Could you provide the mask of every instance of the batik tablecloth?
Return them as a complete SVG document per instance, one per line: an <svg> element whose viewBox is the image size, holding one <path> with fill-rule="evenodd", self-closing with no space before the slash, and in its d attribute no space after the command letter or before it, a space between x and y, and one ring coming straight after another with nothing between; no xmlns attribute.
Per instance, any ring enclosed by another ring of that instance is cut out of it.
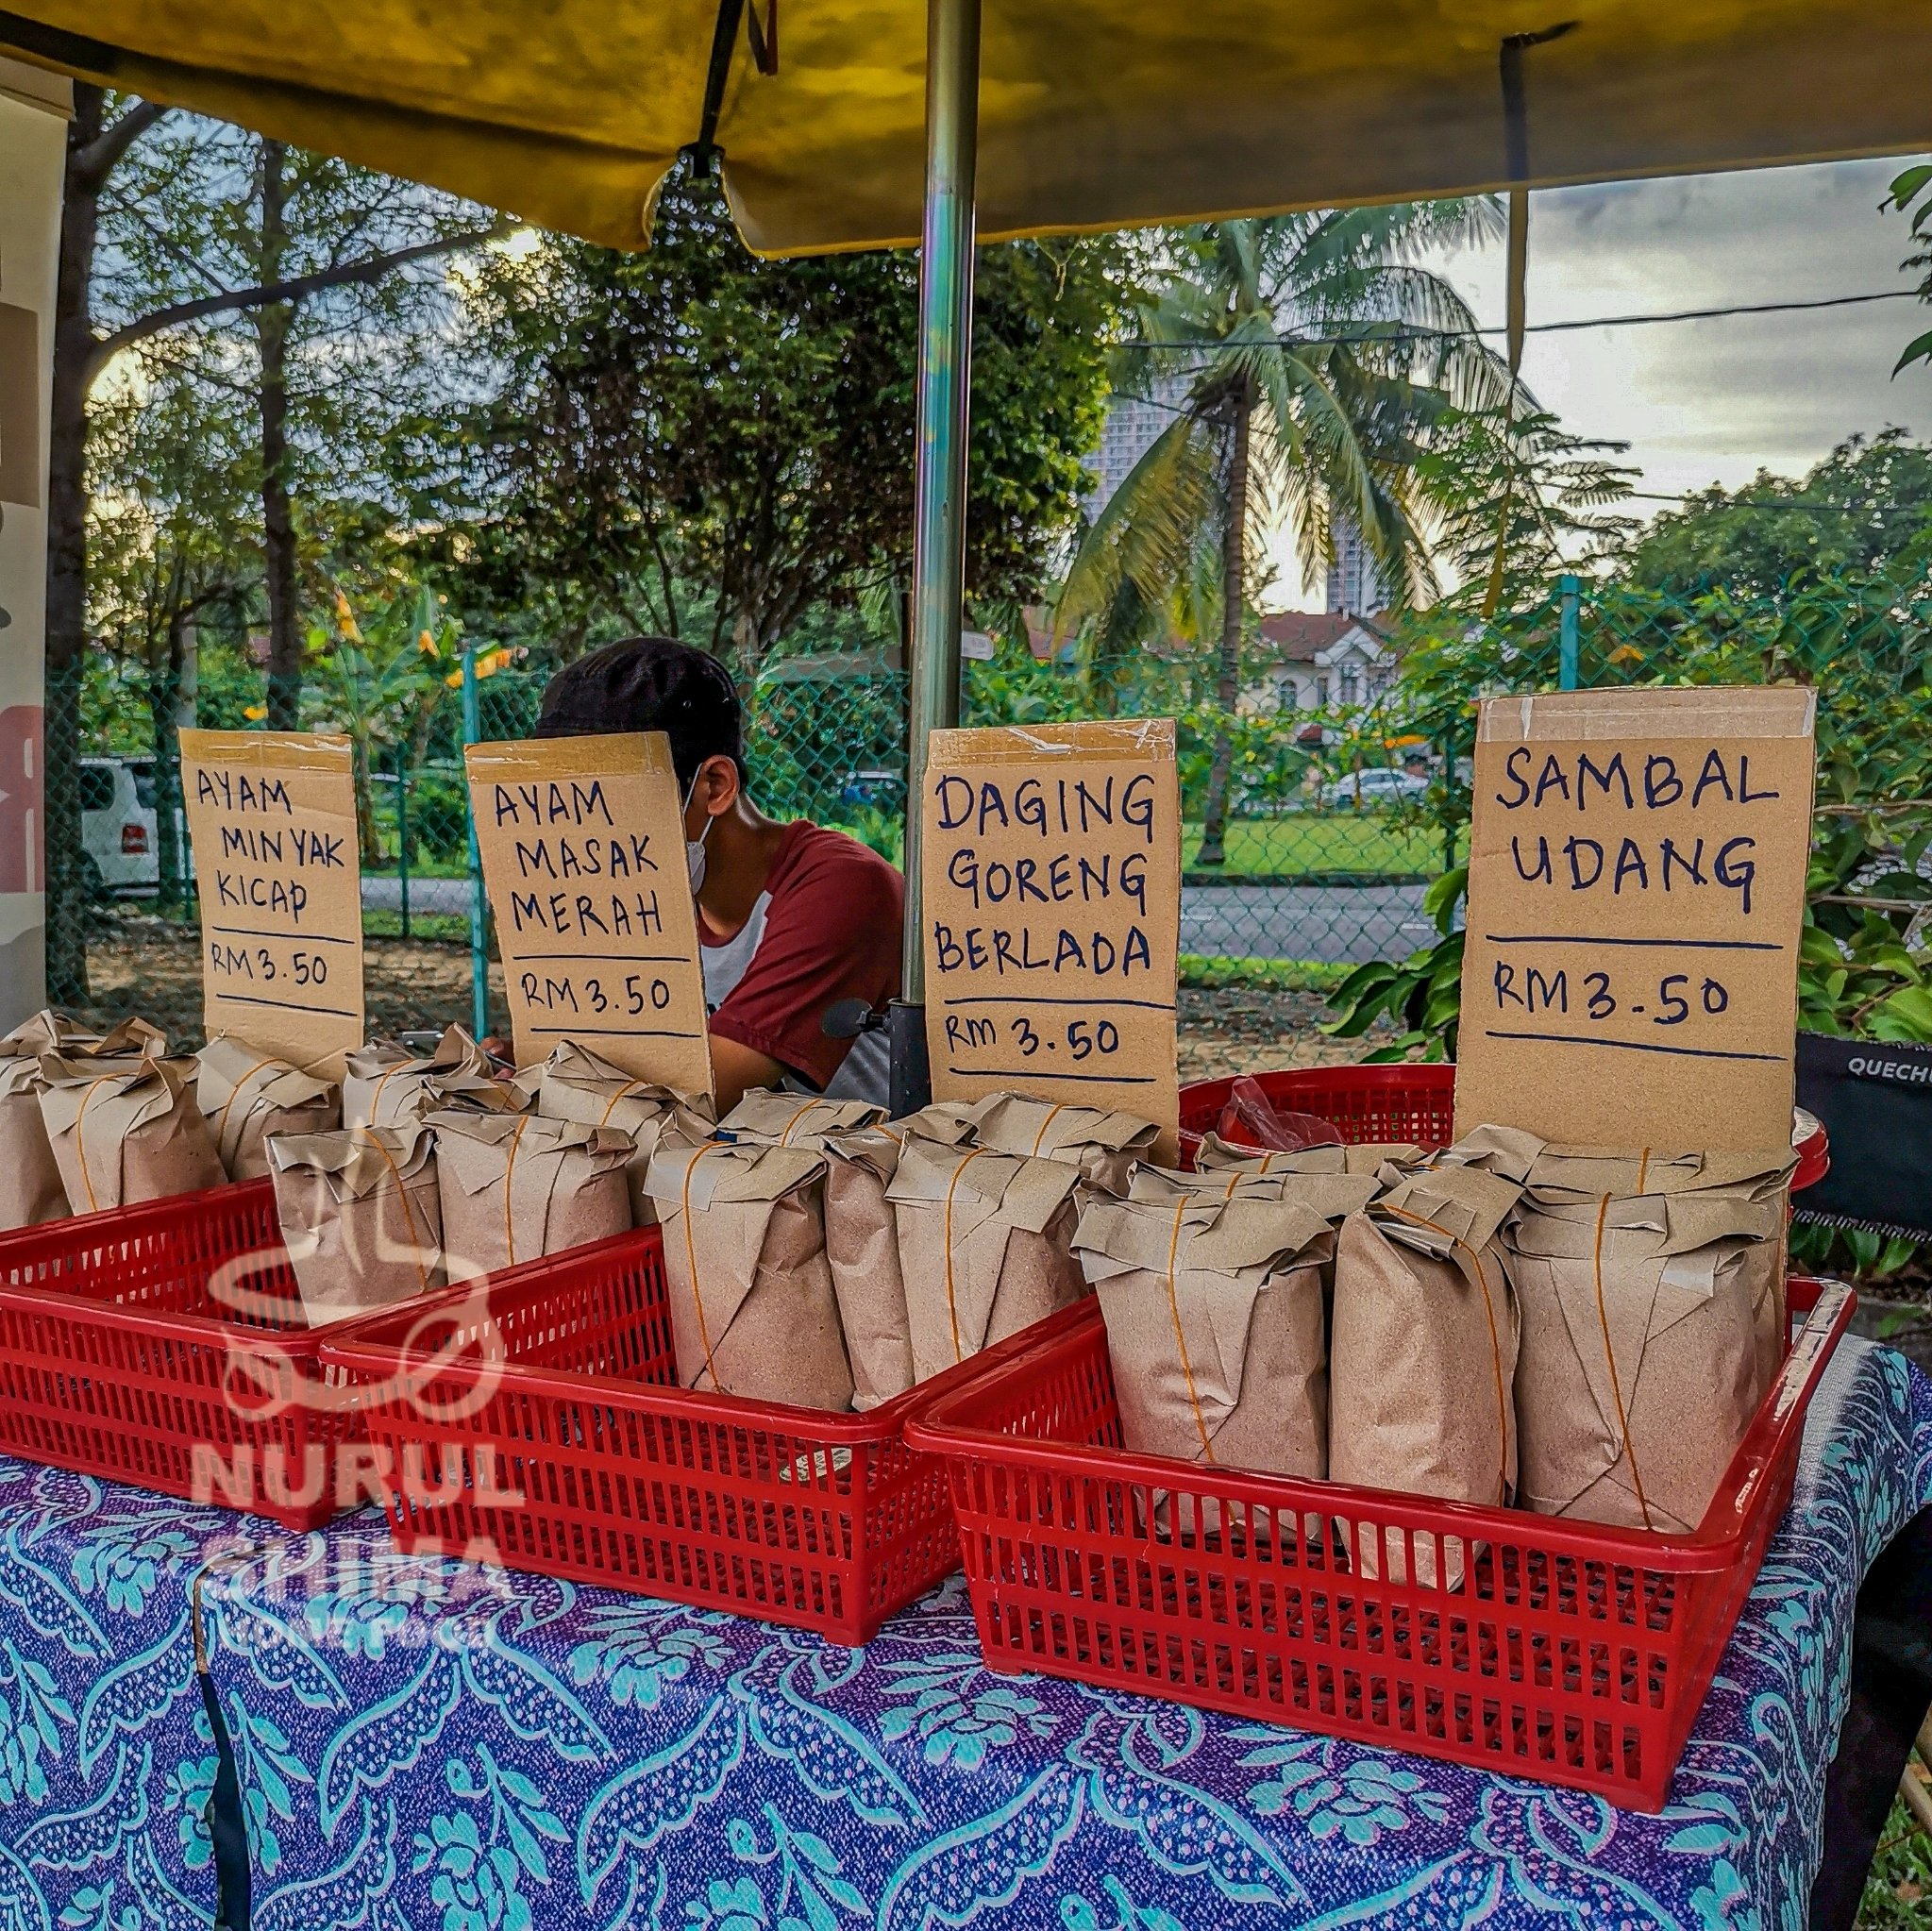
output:
<svg viewBox="0 0 1932 1931"><path fill-rule="evenodd" d="M207 1570L201 1600L213 1688L239 1760L260 1931L359 1925L460 1931L663 1925L678 1931L825 1931L981 1924L1058 1931L1276 1931L1283 1925L1667 1927L1733 1931L1804 1923L1826 1771L1845 1699L1854 1593L1873 1555L1932 1495L1932 1386L1891 1352L1847 1340L1816 1395L1793 1510L1776 1537L1661 1817L1638 1817L1579 1794L1052 1680L999 1678L983 1670L956 1580L856 1652L714 1613L392 1552L373 1517L313 1536L234 1536ZM153 1770L69 1776L97 1668L31 1633L23 1650L76 1714L41 1726L43 1794L8 1790L0 1831L22 1870L21 1831L65 1832L70 1805L116 1815L98 1875L34 1876L56 1913L25 1923L122 1930L111 1910L70 1917L66 1901L123 1880L139 1845L177 1889L199 1869L193 1803L210 1771L186 1679L185 1630L155 1692L152 1727L116 1736ZM31 1497L9 1518L92 1574L85 1521L41 1521ZM121 1524L143 1505L199 1531L189 1514L109 1490L92 1503ZM184 1607L180 1566L156 1559L154 1594ZM8 1581L7 1642L23 1639L18 1581Z"/></svg>
<svg viewBox="0 0 1932 1931"><path fill-rule="evenodd" d="M83 1477L0 1458L0 1931L173 1931L211 1923L216 1895L205 1814L216 1770L216 1747L195 1676L192 1614L193 1580L210 1555L233 1545L238 1518Z"/></svg>

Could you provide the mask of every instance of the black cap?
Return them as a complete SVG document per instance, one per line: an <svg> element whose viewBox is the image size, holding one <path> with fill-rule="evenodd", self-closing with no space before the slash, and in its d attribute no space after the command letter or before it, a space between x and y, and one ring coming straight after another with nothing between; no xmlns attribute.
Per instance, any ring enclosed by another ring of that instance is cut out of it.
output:
<svg viewBox="0 0 1932 1931"><path fill-rule="evenodd" d="M711 654L663 637L638 636L596 649L560 670L547 684L533 735L540 738L660 730L668 736L680 786L687 791L701 764L712 756L731 756L744 782L742 709L733 680L724 665Z"/></svg>

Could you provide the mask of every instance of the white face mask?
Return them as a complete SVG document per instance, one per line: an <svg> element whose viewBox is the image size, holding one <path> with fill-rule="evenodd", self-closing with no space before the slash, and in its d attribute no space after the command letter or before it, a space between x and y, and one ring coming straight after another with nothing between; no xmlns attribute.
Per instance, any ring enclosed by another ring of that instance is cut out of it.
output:
<svg viewBox="0 0 1932 1931"><path fill-rule="evenodd" d="M699 837L695 841L687 838L685 847L690 891L695 898L700 891L707 873L706 841L714 819L708 813ZM697 774L695 774L682 806L687 815L696 790Z"/></svg>

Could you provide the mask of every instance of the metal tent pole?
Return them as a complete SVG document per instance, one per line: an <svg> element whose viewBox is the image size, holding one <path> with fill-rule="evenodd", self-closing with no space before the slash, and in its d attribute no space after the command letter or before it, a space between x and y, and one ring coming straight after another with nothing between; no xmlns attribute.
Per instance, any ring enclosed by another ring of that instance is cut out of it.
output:
<svg viewBox="0 0 1932 1931"><path fill-rule="evenodd" d="M472 798L467 782L464 787L470 891L470 921L473 1034L479 1041L489 1033L487 932L487 903ZM462 661L462 715L464 747L480 742L480 707L474 642L464 644Z"/></svg>
<svg viewBox="0 0 1932 1931"><path fill-rule="evenodd" d="M922 1007L925 999L920 835L928 733L955 725L958 717L974 249L981 0L928 0L926 193L921 257L915 543L905 875L906 899L901 996L888 1015L894 1115L915 1110L931 1099Z"/></svg>

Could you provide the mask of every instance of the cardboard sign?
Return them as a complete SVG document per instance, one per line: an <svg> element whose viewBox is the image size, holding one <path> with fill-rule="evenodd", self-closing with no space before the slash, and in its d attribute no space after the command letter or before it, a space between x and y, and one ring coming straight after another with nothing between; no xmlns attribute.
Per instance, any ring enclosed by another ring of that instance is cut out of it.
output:
<svg viewBox="0 0 1932 1931"><path fill-rule="evenodd" d="M690 1095L713 1090L695 905L688 886L680 793L665 735L647 733L472 745L464 755L487 893L496 917L518 1066L534 1065L564 1039L585 1046L633 1076Z"/></svg>
<svg viewBox="0 0 1932 1931"><path fill-rule="evenodd" d="M183 800L200 899L206 1031L210 1039L223 1033L325 1079L341 1079L344 1054L364 1038L363 965L359 852L349 738L313 733L184 730L179 732Z"/></svg>
<svg viewBox="0 0 1932 1931"><path fill-rule="evenodd" d="M1000 1090L1130 1113L1162 1127L1157 1158L1178 1157L1176 1029L1181 831L1173 719L1150 719L936 731L931 736L923 798L922 889L929 1042L935 1099L970 1099Z"/></svg>
<svg viewBox="0 0 1932 1931"><path fill-rule="evenodd" d="M1812 809L1814 696L1805 688L1595 690L1486 700L1475 747L1470 889L1455 1111L1457 1133L1485 1122L1521 1127L1557 1143L1701 1150L1783 1146L1790 1136L1798 958Z"/></svg>

